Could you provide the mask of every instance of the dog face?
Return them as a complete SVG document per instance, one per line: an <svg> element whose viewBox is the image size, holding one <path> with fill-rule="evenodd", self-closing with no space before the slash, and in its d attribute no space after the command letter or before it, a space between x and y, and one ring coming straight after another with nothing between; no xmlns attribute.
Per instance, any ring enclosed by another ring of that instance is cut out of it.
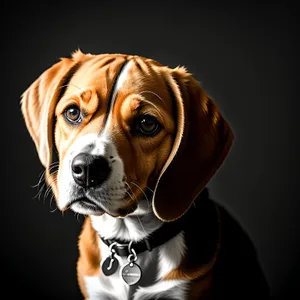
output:
<svg viewBox="0 0 300 300"><path fill-rule="evenodd" d="M233 139L232 131L221 115L216 106L201 88L198 82L183 68L171 69L152 60L137 56L121 55L86 55L78 51L69 59L63 59L40 76L22 96L22 111L29 131L36 145L40 159L47 172L47 182L52 187L59 209L64 210L70 208L75 211L87 215L99 215L107 213L115 217L123 217L131 213L146 213L149 209L147 200L151 200L154 213L164 221L172 221L183 215L196 197L221 165L227 155ZM59 167L56 173L51 173L52 150L55 145L58 153Z"/></svg>
<svg viewBox="0 0 300 300"><path fill-rule="evenodd" d="M146 75L147 65L136 58L128 62L121 61L112 63L112 78L106 79L105 73L108 68L102 67L93 70L87 62L71 79L65 93L56 107L55 113L57 120L55 127L55 139L61 163L57 176L58 194L57 203L62 210L71 207L74 211L85 214L99 214L106 212L114 216L126 215L136 209L137 203L149 185L153 188L152 178L157 178L159 172L167 158L171 149L175 128L175 124L172 111L172 102L165 83L158 76L150 80ZM105 79L105 85L98 84Z"/></svg>

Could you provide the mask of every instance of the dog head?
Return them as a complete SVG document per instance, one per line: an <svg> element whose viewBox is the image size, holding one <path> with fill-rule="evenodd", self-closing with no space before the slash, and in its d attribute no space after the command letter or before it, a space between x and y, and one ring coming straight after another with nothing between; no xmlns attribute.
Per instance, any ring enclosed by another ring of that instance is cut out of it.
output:
<svg viewBox="0 0 300 300"><path fill-rule="evenodd" d="M115 217L123 217L138 210L149 209L144 199L151 199L152 210L158 218L164 221L173 221L184 214L211 178L221 166L228 153L233 141L233 132L220 113L212 99L205 93L193 76L181 67L172 69L153 60L142 57L118 54L92 55L76 51L71 58L64 58L43 73L22 95L22 111L29 132L36 146L40 161L46 169L46 179L53 191L58 206L62 211L70 208L76 212L88 215L99 215L107 213ZM51 172L54 148L58 155L58 172Z"/></svg>

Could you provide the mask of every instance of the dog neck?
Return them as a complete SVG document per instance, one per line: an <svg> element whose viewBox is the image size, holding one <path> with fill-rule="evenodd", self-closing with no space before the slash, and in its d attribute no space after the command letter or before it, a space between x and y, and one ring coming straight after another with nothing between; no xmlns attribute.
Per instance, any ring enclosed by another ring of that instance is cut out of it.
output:
<svg viewBox="0 0 300 300"><path fill-rule="evenodd" d="M145 238L153 232L162 226L163 222L156 217L152 210L147 203L142 200L137 210L123 218L117 218L113 217L108 214L104 214L100 216L91 216L92 225L99 235L105 239L121 239L125 241L130 241L137 242Z"/></svg>
<svg viewBox="0 0 300 300"><path fill-rule="evenodd" d="M91 216L92 225L96 232L104 239L113 239L127 241L137 242L142 240L146 238L156 230L160 228L164 223L164 222L157 218L152 209L152 206L145 200L141 200L137 209L132 213L123 218L119 218L113 217L106 213L100 216ZM202 203L206 203L209 198L208 188L205 188L198 196L194 204L200 208Z"/></svg>

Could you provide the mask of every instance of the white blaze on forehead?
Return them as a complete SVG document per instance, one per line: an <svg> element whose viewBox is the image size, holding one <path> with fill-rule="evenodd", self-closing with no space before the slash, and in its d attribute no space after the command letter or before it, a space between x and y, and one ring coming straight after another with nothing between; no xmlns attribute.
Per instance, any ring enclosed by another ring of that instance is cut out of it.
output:
<svg viewBox="0 0 300 300"><path fill-rule="evenodd" d="M105 131L109 128L109 124L111 120L111 116L114 105L119 91L122 87L128 76L128 72L130 68L132 65L132 61L128 61L130 62L126 62L124 66L123 66L119 75L115 83L111 98L109 111L106 124L104 130Z"/></svg>

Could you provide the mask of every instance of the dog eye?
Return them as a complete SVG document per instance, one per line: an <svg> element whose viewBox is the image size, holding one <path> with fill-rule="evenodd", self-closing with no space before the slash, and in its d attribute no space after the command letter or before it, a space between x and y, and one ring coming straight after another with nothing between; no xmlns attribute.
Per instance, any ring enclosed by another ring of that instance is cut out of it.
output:
<svg viewBox="0 0 300 300"><path fill-rule="evenodd" d="M157 133L160 129L160 124L155 117L154 117L150 115L145 115L141 117L140 116L138 123L138 129L143 135L152 136Z"/></svg>
<svg viewBox="0 0 300 300"><path fill-rule="evenodd" d="M78 106L74 105L70 105L64 112L64 116L68 122L72 123L73 124L77 124L81 123L81 112Z"/></svg>

